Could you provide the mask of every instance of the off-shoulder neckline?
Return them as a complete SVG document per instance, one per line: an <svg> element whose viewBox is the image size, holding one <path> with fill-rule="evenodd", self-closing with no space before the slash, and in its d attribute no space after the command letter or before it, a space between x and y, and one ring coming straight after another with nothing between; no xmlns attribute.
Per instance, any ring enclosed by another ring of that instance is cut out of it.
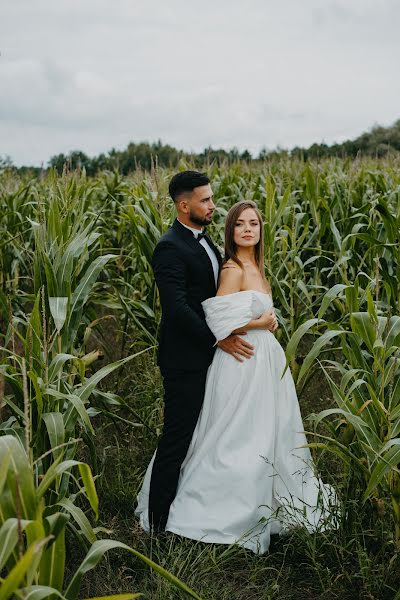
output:
<svg viewBox="0 0 400 600"><path fill-rule="evenodd" d="M228 294L221 295L219 296L215 296L215 298L222 298L239 294L252 292L262 294L260 295L271 297L272 299L272 295L268 292L263 292L259 290L240 290L242 291L235 292Z"/></svg>

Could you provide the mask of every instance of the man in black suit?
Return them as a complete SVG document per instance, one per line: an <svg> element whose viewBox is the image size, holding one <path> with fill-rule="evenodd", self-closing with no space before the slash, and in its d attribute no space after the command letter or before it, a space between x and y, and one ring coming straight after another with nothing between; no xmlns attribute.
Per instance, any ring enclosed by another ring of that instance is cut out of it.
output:
<svg viewBox="0 0 400 600"><path fill-rule="evenodd" d="M177 216L171 228L161 237L154 251L152 263L161 303L162 313L158 359L164 386L164 426L152 470L149 500L149 518L152 529L157 532L165 530L170 506L175 497L181 465L187 453L203 402L207 370L213 358L216 340L207 325L201 303L216 294L221 258L220 253L203 228L211 223L215 208L210 181L206 175L193 171L185 171L174 175L169 186L169 192L175 204ZM238 335L231 335L217 345L238 359L238 355L248 358L253 354L253 347Z"/></svg>

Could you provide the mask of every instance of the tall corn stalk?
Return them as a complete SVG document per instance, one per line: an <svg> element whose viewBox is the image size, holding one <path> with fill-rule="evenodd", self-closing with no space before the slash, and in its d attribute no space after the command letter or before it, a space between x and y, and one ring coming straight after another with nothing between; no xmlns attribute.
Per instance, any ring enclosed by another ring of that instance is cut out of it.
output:
<svg viewBox="0 0 400 600"><path fill-rule="evenodd" d="M400 345L400 316L383 313L375 304L371 290L374 281L362 290L357 279L353 286L336 285L324 297L317 317L306 322L295 333L288 344L287 355L288 362L295 353L300 339L307 333L325 330L316 340L299 371L298 384L302 383L317 366L323 369L337 406L309 417L316 428L322 421L329 430L329 435L314 433L320 441L308 445L335 453L346 465L348 478L353 480L353 493L361 489L363 503L371 502L382 510L386 497L390 500L392 507L395 541L400 545ZM340 324L323 321L323 317L334 299L342 303L344 315ZM340 356L335 359L332 355L332 341L340 341L335 353L340 352ZM359 310L364 303L366 310ZM325 356L329 349L331 356Z"/></svg>

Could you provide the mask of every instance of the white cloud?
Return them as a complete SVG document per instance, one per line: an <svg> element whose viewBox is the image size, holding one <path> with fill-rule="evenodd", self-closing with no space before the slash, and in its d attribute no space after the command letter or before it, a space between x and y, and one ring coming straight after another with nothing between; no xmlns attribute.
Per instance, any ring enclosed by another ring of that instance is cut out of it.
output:
<svg viewBox="0 0 400 600"><path fill-rule="evenodd" d="M282 0L279 4L271 0L204 0L200 3L181 0L161 1L118 0L52 1L2 0L0 29L0 155L9 154L17 164L40 164L54 154L79 148L90 154L108 151L112 147L123 147L130 141L159 139L185 149L200 150L206 146L247 148L256 153L261 147L308 145L315 141L339 141L358 134L375 123L389 124L399 117L398 104L400 81L397 76L400 45L398 35L400 4L395 0Z"/></svg>

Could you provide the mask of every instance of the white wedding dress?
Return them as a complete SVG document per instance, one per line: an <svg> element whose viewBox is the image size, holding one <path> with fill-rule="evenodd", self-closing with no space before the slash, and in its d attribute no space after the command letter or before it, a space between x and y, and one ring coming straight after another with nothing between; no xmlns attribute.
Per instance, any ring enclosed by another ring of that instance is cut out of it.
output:
<svg viewBox="0 0 400 600"><path fill-rule="evenodd" d="M182 465L176 497L171 505L166 530L192 539L213 543L236 543L257 553L268 551L271 533L282 533L297 525L306 526L310 531L329 526L330 509L336 503L333 487L324 484L314 474L310 450L301 446L307 443L294 384L289 368L281 379L286 361L284 351L272 332L264 330L251 330L245 337L255 348L255 355L241 363L218 347L208 372L204 402L188 453ZM218 340L224 339L235 329L243 326L273 306L271 295L256 291L243 291L208 299L202 303L208 325ZM139 515L142 528L149 532L148 509L148 496L154 454L146 473L135 513Z"/></svg>

